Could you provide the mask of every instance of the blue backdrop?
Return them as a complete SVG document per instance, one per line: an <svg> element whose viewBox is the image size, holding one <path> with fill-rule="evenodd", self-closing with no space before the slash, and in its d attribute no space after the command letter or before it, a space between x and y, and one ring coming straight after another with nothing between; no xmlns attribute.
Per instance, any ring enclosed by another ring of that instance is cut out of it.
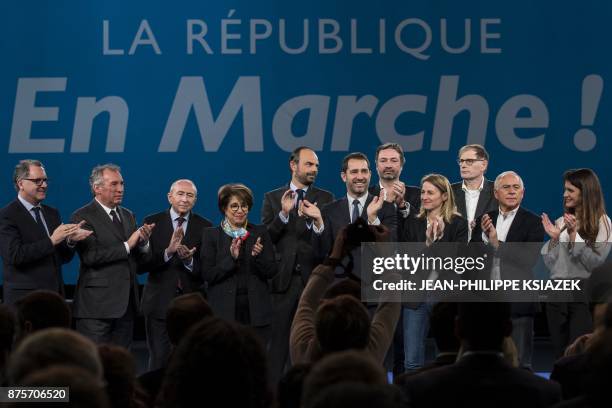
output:
<svg viewBox="0 0 612 408"><path fill-rule="evenodd" d="M276 1L182 2L109 1L85 2L74 0L5 2L0 3L0 173L4 178L0 191L3 204L15 197L10 178L16 161L29 157L43 160L51 181L47 203L59 208L64 218L91 199L87 179L91 166L110 161L121 165L126 183L125 206L134 210L139 218L165 208L167 188L174 179L188 177L200 188L196 211L217 222L216 191L225 182L242 181L254 189L257 204L250 219L258 220L263 193L288 181L287 152L301 144L317 149L322 167L316 183L340 196L345 191L338 174L342 157L350 151L363 151L371 156L380 142L397 140L407 151L403 180L416 185L423 174L436 171L457 181L456 150L465 143L483 143L492 155L488 177L512 168L526 179L525 205L535 211L560 215L563 170L588 166L597 171L609 199L611 126L606 86L611 70L609 23L612 3L599 1L566 4L550 1L489 2L485 1L312 2L296 4ZM65 268L67 283L76 281L76 264Z"/></svg>

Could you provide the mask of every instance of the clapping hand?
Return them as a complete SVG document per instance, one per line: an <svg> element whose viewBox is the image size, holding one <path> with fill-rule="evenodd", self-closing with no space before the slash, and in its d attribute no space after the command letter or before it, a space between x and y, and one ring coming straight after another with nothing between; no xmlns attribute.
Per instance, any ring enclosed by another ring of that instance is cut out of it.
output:
<svg viewBox="0 0 612 408"><path fill-rule="evenodd" d="M255 244L254 244L252 248L251 255L254 257L258 256L263 250L263 245L261 242L261 237L258 237Z"/></svg>
<svg viewBox="0 0 612 408"><path fill-rule="evenodd" d="M173 233L169 244L166 250L168 257L172 257L177 251L181 243L184 236L184 232L182 228L176 228Z"/></svg>
<svg viewBox="0 0 612 408"><path fill-rule="evenodd" d="M192 260L193 255L196 251L196 247L194 247L190 249L185 245L179 245L177 249L177 253L179 257L182 261L186 263L190 263Z"/></svg>
<svg viewBox="0 0 612 408"><path fill-rule="evenodd" d="M232 241L230 248L230 253L233 259L237 259L239 257L242 240L239 238L234 238Z"/></svg>

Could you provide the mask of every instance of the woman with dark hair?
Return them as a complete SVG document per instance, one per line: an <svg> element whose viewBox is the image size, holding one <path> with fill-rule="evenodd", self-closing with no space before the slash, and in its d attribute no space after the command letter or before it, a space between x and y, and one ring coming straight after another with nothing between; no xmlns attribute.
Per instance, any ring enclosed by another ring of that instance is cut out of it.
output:
<svg viewBox="0 0 612 408"><path fill-rule="evenodd" d="M459 242L468 243L468 222L457 211L453 191L447 178L439 174L430 174L423 177L421 181L421 204L420 211L417 215L406 218L401 239L405 242L424 242L429 248L437 242ZM429 315L431 304L426 302L420 303L408 303L403 310L404 346L404 367L407 372L421 368L425 361L425 341L429 327Z"/></svg>
<svg viewBox="0 0 612 408"><path fill-rule="evenodd" d="M273 245L265 227L248 223L248 214L253 204L253 195L250 189L242 184L227 184L220 188L218 194L218 206L223 218L219 226L206 229L203 235L201 253L201 263L203 278L208 286L208 302L215 315L226 320L235 321L253 327L265 343L267 343L272 315L271 297L268 286L268 279L272 278L277 272Z"/></svg>
<svg viewBox="0 0 612 408"><path fill-rule="evenodd" d="M576 279L585 280L589 278L592 270L604 262L610 251L612 239L611 221L607 215L601 186L597 175L590 169L567 170L563 175L564 185L563 202L564 214L553 223L546 213L542 214L542 224L550 239L544 246L542 250L544 261L549 270L551 279ZM592 330L592 319L587 298L582 297L573 302L547 302L547 316L555 357L561 357L566 346L582 335Z"/></svg>

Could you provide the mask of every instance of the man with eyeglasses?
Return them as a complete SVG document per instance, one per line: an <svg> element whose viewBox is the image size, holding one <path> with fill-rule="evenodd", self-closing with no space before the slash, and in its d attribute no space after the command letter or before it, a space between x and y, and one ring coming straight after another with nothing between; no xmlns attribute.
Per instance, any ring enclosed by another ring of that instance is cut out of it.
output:
<svg viewBox="0 0 612 408"><path fill-rule="evenodd" d="M453 184L452 187L456 201L457 209L462 216L468 220L470 237L475 224L475 220L483 214L497 209L498 203L494 195L494 183L484 177L489 161L489 154L482 145L476 144L470 144L462 147L459 151L457 162L459 166L462 181Z"/></svg>
<svg viewBox="0 0 612 408"><path fill-rule="evenodd" d="M70 261L74 254L74 243L87 237L91 232L82 229L80 224L62 224L58 210L42 203L47 194L48 180L43 164L37 160L22 160L16 165L13 176L14 185L18 194L16 199L0 210L0 251L3 261L3 302L11 305L32 291L40 289L50 290L64 295L64 286L61 271L61 265Z"/></svg>
<svg viewBox="0 0 612 408"><path fill-rule="evenodd" d="M289 359L289 335L291 325L299 299L312 270L316 266L311 239L313 228L313 220L302 211L320 213L319 208L333 201L333 196L330 192L318 188L313 185L318 174L319 162L317 155L312 149L303 146L295 149L289 158L289 168L291 172L291 179L289 183L265 194L262 209L262 223L265 224L275 246L277 256L280 258L279 272L270 283L274 312L274 320L272 326L270 372L273 381L279 380Z"/></svg>
<svg viewBox="0 0 612 408"><path fill-rule="evenodd" d="M143 223L156 225L149 239L152 255L151 260L140 268L149 273L142 295L141 308L145 318L145 325L149 358L149 370L156 370L166 365L171 349L171 343L166 330L166 313L170 303L176 296L200 290L203 285L200 270L200 250L202 234L205 228L212 226L211 222L192 211L197 199L197 188L191 180L180 179L173 182L167 195L170 206L167 210L146 217Z"/></svg>
<svg viewBox="0 0 612 408"><path fill-rule="evenodd" d="M476 225L473 231L472 242L482 242L486 244L490 269L487 279L522 279L529 280L534 278L532 270L538 259L540 250L545 234L540 217L521 206L525 191L522 178L515 171L506 171L497 176L494 183L494 194L499 203L499 207L484 214L476 220ZM531 369L533 349L534 327L534 317L539 308L536 302L516 302L511 304L513 329L512 338L517 348L520 368Z"/></svg>

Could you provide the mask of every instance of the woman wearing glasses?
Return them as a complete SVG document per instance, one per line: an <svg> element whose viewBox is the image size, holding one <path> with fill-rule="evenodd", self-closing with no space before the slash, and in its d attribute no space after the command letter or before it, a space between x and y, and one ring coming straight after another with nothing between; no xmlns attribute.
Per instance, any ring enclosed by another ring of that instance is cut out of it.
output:
<svg viewBox="0 0 612 408"><path fill-rule="evenodd" d="M272 243L265 226L248 223L248 214L253 202L253 195L251 190L243 184L227 184L220 188L218 194L218 206L223 218L219 226L206 229L203 236L201 254L201 265L203 277L208 286L208 301L216 316L253 327L263 340L267 343L272 314L271 298L267 281L278 272Z"/></svg>
<svg viewBox="0 0 612 408"><path fill-rule="evenodd" d="M610 252L612 237L611 222L606 213L603 195L598 177L591 169L566 170L563 177L564 183L563 204L565 213L553 223L546 214L542 214L542 224L550 239L542 249L545 264L549 269L551 279L574 279L587 280L591 275L591 271L604 262ZM574 302L564 302L546 303L547 317L555 357L561 357L566 346L582 335L592 331L592 321L587 296Z"/></svg>
<svg viewBox="0 0 612 408"><path fill-rule="evenodd" d="M457 211L453 191L447 178L439 174L430 174L423 177L421 181L421 204L420 211L417 215L406 218L402 233L401 240L405 242L425 242L426 246L430 247L438 242L459 242L468 243L468 222ZM405 359L404 367L407 372L413 371L423 366L425 358L425 341L429 327L429 313L431 304L426 302L406 304L403 311L404 346Z"/></svg>

